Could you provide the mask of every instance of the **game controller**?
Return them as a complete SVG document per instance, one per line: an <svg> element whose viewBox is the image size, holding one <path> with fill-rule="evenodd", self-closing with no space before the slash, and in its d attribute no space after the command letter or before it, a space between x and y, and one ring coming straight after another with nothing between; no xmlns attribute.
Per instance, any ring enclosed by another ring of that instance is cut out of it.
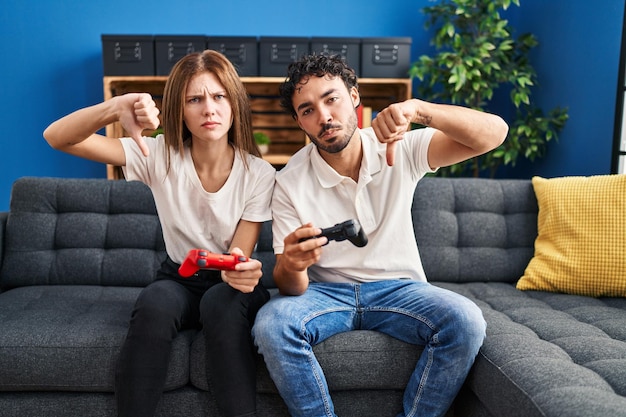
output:
<svg viewBox="0 0 626 417"><path fill-rule="evenodd" d="M213 253L203 249L191 249L183 262L180 266L178 271L181 276L186 278L191 276L201 269L234 270L236 265L241 262L245 262L249 260L247 257L227 254L221 254Z"/></svg>
<svg viewBox="0 0 626 417"><path fill-rule="evenodd" d="M318 238L324 236L328 238L327 244L332 240L339 241L348 240L357 247L363 247L368 244L368 239L359 222L355 219L352 219L339 223L331 227L322 229L322 233L312 238ZM303 241L308 239L302 239Z"/></svg>

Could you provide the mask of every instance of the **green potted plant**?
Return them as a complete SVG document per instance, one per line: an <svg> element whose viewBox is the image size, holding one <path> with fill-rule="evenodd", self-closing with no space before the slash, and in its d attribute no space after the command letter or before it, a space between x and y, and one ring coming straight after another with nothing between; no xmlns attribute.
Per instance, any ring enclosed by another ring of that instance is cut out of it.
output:
<svg viewBox="0 0 626 417"><path fill-rule="evenodd" d="M164 132L164 131L162 127L163 126L159 126L158 128L153 131L150 135L152 137L156 138L159 134L163 134Z"/></svg>
<svg viewBox="0 0 626 417"><path fill-rule="evenodd" d="M514 120L508 120L510 128L508 136L502 145L486 155L440 170L440 176L478 176L486 171L492 177L500 166L507 165L514 166L519 157L524 157L531 161L545 154L547 142L558 137L568 118L567 109L558 107L551 110L546 114L531 101L531 88L537 85L537 75L528 58L530 50L539 44L533 34L523 34L515 39L508 21L501 17L500 12L509 8L512 3L520 7L520 0L441 0L438 4L421 9L427 17L426 28L435 30L432 42L438 52L433 56L424 55L411 65L410 76L420 80L417 90L420 97L428 100L462 105L481 110L488 109L495 91L510 91L509 96L514 108Z"/></svg>
<svg viewBox="0 0 626 417"><path fill-rule="evenodd" d="M263 155L267 153L269 149L269 145L271 141L268 135L262 132L258 131L254 133L254 137L255 141L258 146L261 153Z"/></svg>

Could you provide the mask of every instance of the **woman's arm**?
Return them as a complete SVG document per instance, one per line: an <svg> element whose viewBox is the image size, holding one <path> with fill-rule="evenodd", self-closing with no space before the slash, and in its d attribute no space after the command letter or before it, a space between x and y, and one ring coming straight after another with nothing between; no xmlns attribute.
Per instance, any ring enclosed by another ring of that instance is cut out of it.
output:
<svg viewBox="0 0 626 417"><path fill-rule="evenodd" d="M117 96L104 102L88 107L80 109L54 122L44 130L44 137L53 148L81 157L99 162L120 166L124 166L126 161L122 145L118 138L112 139L95 133L110 124L119 121L124 129L140 146L145 156L148 152L141 135L142 131L147 128L154 129L159 126L159 110L149 94L137 93L132 93L121 96Z"/></svg>
<svg viewBox="0 0 626 417"><path fill-rule="evenodd" d="M242 292L247 293L252 292L259 283L262 276L261 262L255 259L251 259L247 262L238 263L235 267L237 271L222 271L222 280L227 283L232 287ZM238 224L230 246L229 251L232 255L240 255L250 258L260 234L263 223L240 220Z"/></svg>

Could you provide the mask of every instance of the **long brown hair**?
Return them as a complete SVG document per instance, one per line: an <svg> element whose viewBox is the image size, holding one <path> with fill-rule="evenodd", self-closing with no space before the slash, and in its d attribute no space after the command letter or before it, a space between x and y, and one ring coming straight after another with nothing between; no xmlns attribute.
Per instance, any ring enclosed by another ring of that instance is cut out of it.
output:
<svg viewBox="0 0 626 417"><path fill-rule="evenodd" d="M169 172L170 164L170 150L183 152L183 142L191 139L191 133L183 121L183 113L187 88L190 81L195 75L205 72L210 72L215 75L224 88L232 109L233 119L232 125L228 132L228 140L240 153L247 168L246 152L260 158L260 152L253 136L251 113L249 98L248 94L233 65L223 54L213 50L204 50L206 51L189 54L180 59L173 67L166 82L162 101L163 127L165 142L167 146L167 172Z"/></svg>

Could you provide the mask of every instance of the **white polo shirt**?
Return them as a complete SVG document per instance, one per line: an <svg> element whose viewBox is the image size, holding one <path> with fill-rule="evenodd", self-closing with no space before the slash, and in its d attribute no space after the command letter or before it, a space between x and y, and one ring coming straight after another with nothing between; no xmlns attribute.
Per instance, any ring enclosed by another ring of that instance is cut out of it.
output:
<svg viewBox="0 0 626 417"><path fill-rule="evenodd" d="M430 128L413 130L406 133L403 140L397 142L394 166L389 167L386 162L386 146L377 140L371 127L360 130L363 149L363 157L357 184L349 177L341 176L322 159L314 144L309 144L294 155L286 166L278 172L272 201L274 252L282 255L284 248L284 238L304 223L311 222L315 227L326 228L350 219L357 219L368 237L368 244L361 249L348 241L332 241L324 247L320 261L308 269L310 280L316 282L368 282L386 279L411 279L426 281L414 235L411 212L414 191L418 181L431 170L427 158L427 152L434 130Z"/></svg>
<svg viewBox="0 0 626 417"><path fill-rule="evenodd" d="M246 171L240 152L236 151L232 170L226 182L221 189L213 193L205 191L195 170L189 147L185 146L182 156L179 152L171 152L171 170L166 174L166 146L163 138L160 134L156 139L148 137L143 138L151 152L148 157L143 156L137 144L130 138L122 138L126 159L126 166L122 168L127 180L137 180L146 184L151 188L161 223L167 253L174 262L181 263L191 248L201 248L217 253L228 252L236 227L241 219L253 222L262 222L271 219L270 202L274 184L275 170L269 163L260 158L247 154L248 170Z"/></svg>

